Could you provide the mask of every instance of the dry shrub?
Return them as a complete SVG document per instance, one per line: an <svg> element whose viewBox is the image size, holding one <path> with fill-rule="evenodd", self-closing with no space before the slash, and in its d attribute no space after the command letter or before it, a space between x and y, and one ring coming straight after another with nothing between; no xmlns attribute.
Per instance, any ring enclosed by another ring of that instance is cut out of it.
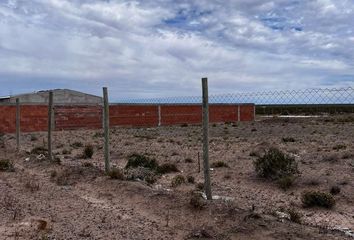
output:
<svg viewBox="0 0 354 240"><path fill-rule="evenodd" d="M255 170L259 176L267 179L276 180L288 176L292 176L299 173L297 163L294 158L290 156L285 154L276 148L270 148L262 157L258 157L254 162Z"/></svg>
<svg viewBox="0 0 354 240"><path fill-rule="evenodd" d="M181 185L186 182L185 177L182 175L178 175L174 177L171 181L171 186L173 187L177 187Z"/></svg>
<svg viewBox="0 0 354 240"><path fill-rule="evenodd" d="M118 168L113 168L109 171L108 176L112 179L124 180L125 178L123 172Z"/></svg>
<svg viewBox="0 0 354 240"><path fill-rule="evenodd" d="M175 164L167 163L165 164L163 164L157 167L157 173L162 174L172 173L175 172L179 172L179 171L176 165Z"/></svg>
<svg viewBox="0 0 354 240"><path fill-rule="evenodd" d="M219 161L211 163L210 167L215 168L221 168L223 167L228 168L229 166L223 161Z"/></svg>
<svg viewBox="0 0 354 240"><path fill-rule="evenodd" d="M32 193L38 191L39 191L40 187L38 182L32 179L27 179L26 183L25 183L24 187L30 191Z"/></svg>
<svg viewBox="0 0 354 240"><path fill-rule="evenodd" d="M13 161L11 161L8 159L0 159L0 171L6 171L11 172L9 171L14 171L14 166L12 162Z"/></svg>
<svg viewBox="0 0 354 240"><path fill-rule="evenodd" d="M126 169L131 168L136 168L141 167L148 168L152 170L156 170L158 168L158 164L156 160L154 159L152 159L144 155L137 154L133 154L128 157L128 161L125 167Z"/></svg>
<svg viewBox="0 0 354 240"><path fill-rule="evenodd" d="M92 145L86 145L83 151L83 158L88 159L88 158L92 158L93 154L94 154L94 150Z"/></svg>
<svg viewBox="0 0 354 240"><path fill-rule="evenodd" d="M302 194L302 202L304 207L317 207L315 206L327 208L329 209L332 208L335 204L335 200L332 194L326 193L327 192L313 191L307 191Z"/></svg>
<svg viewBox="0 0 354 240"><path fill-rule="evenodd" d="M201 194L196 192L192 191L191 194L189 201L190 206L191 206L195 209L201 210L202 209L207 205L206 200L202 198Z"/></svg>

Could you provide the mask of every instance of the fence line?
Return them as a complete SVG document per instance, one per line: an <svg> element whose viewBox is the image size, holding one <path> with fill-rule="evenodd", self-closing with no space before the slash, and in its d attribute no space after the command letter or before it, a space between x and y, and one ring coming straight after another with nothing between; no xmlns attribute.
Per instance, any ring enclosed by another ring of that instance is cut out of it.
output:
<svg viewBox="0 0 354 240"><path fill-rule="evenodd" d="M209 95L209 103L213 104L224 103L222 104L233 103L253 103L257 105L268 105L291 104L354 104L354 87L346 87L344 88L321 88L315 89L293 90L266 91L242 93L240 93ZM180 97L150 98L144 99L122 99L116 102L131 104L191 104L202 103L202 96L182 96Z"/></svg>

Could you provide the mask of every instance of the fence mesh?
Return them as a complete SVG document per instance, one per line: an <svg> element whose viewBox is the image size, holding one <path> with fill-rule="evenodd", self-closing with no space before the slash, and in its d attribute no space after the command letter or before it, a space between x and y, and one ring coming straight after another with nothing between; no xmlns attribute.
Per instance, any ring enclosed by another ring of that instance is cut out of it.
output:
<svg viewBox="0 0 354 240"><path fill-rule="evenodd" d="M276 105L283 104L287 105L292 104L354 104L354 87L347 87L345 88L320 88L316 89L294 90L267 91L243 93L238 93L214 95L209 95L209 101L211 104L215 103L253 103L259 105ZM118 103L145 104L181 104L186 103L195 104L203 102L201 96L186 96L182 97L171 97L161 98L139 99L120 99Z"/></svg>

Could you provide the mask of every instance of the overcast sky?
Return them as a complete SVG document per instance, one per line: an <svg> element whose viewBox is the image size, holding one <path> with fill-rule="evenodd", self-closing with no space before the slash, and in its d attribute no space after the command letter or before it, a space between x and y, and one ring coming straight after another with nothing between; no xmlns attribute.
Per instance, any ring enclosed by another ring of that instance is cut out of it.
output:
<svg viewBox="0 0 354 240"><path fill-rule="evenodd" d="M354 86L354 0L208 0L144 0L138 1L96 0L0 0L0 95L5 95L28 92L44 89L68 88L100 95L102 86L108 86L112 99L194 95L200 95L200 78L205 76L209 78L209 88L211 93L226 93L275 89L298 89L318 87Z"/></svg>

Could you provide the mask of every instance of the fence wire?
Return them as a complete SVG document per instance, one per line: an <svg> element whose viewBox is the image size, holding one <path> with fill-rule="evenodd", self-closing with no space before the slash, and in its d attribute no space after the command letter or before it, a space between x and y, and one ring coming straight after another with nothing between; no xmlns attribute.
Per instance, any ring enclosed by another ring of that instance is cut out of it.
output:
<svg viewBox="0 0 354 240"><path fill-rule="evenodd" d="M354 104L354 87L347 87L345 88L320 88L316 89L294 90L268 91L241 93L237 93L214 95L209 95L209 103L213 104L220 103L253 103L257 105L281 105L304 104ZM151 98L147 99L122 99L118 101L118 103L139 104L200 104L202 100L201 96L186 96L182 97Z"/></svg>

